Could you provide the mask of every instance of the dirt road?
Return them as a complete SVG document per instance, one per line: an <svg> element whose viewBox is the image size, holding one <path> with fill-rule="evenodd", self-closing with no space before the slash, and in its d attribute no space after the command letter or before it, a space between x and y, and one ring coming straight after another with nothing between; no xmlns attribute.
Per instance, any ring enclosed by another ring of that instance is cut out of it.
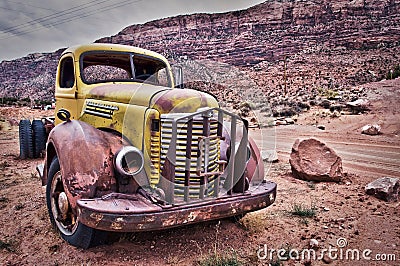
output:
<svg viewBox="0 0 400 266"><path fill-rule="evenodd" d="M259 144L263 138L265 142L263 145L267 147L276 147L281 159L288 162L293 144L297 138L301 139L314 138L321 140L329 146L333 148L342 159L345 172L356 173L362 176L368 180L384 176L400 177L400 137L394 136L385 136L381 135L375 136L362 135L360 130L353 132L347 132L343 134L324 131L312 126L288 125L270 129L264 129L261 133L263 137L257 131L252 134Z"/></svg>

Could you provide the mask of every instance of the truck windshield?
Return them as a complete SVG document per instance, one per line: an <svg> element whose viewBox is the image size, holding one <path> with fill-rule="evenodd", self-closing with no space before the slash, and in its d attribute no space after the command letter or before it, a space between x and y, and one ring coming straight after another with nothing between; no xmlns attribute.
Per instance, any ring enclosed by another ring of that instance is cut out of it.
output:
<svg viewBox="0 0 400 266"><path fill-rule="evenodd" d="M121 52L92 51L83 54L80 59L81 73L83 82L89 84L107 82L142 82L169 87L171 86L171 79L166 64L162 61L156 58L144 55Z"/></svg>

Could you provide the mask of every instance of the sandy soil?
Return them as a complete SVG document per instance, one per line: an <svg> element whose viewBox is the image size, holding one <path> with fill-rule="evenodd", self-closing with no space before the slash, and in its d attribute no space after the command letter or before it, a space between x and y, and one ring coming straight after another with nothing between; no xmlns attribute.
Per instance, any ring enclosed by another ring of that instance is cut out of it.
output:
<svg viewBox="0 0 400 266"><path fill-rule="evenodd" d="M9 125L23 117L31 118L49 114L44 112L25 108L0 108L1 121L0 154L0 265L193 265L213 254L235 254L244 265L268 265L269 259L263 259L265 246L269 256L271 249L277 250L283 248L287 251L301 251L308 248L311 239L316 239L320 244L316 253L319 257L324 249L337 248L339 259L332 261L329 265L400 265L400 203L387 203L366 195L363 190L367 183L377 178L385 176L400 177L400 123L398 107L400 102L400 80L368 84L372 111L362 115L347 115L336 118L315 116L316 109L300 116L296 125L278 127L252 132L253 136L268 135L268 145L275 145L280 159L278 163L266 164L269 178L278 184L278 197L274 205L264 210L249 214L237 222L226 220L193 225L166 231L121 235L120 241L108 246L101 246L86 250L77 249L64 242L51 228L45 204L45 193L34 167L42 160L19 160L18 127ZM295 138L315 137L327 143L342 157L346 179L341 183L310 183L294 179L291 174L288 158ZM395 255L397 261L352 260L346 253L349 249L362 251L371 249L371 258L378 254ZM313 218L302 218L289 214L296 203L317 210ZM377 136L360 135L360 128L368 123L379 123L382 127L382 134ZM323 265L327 263L318 258L314 260L292 260L282 261L283 265ZM317 123L326 125L326 130L322 131L313 126ZM337 242L340 238L346 245L339 249ZM277 262L277 252L275 251L270 262Z"/></svg>

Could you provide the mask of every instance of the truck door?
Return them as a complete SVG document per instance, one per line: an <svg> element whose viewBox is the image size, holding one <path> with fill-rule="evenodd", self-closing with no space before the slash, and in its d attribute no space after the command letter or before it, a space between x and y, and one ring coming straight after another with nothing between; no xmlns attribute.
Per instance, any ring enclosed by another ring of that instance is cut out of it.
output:
<svg viewBox="0 0 400 266"><path fill-rule="evenodd" d="M71 115L71 119L77 119L77 87L75 70L74 65L74 59L72 54L66 54L60 59L59 63L57 73L55 89L56 107L55 113L62 108L68 110ZM61 122L56 116L56 124Z"/></svg>

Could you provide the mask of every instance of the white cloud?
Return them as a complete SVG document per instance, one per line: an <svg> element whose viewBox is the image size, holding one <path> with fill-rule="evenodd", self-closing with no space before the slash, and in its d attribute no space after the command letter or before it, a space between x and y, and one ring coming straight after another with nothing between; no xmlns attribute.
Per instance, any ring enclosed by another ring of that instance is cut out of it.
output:
<svg viewBox="0 0 400 266"><path fill-rule="evenodd" d="M83 1L77 0L64 1L58 0L43 0L38 3L33 0L0 0L0 61L21 57L34 52L52 52L60 48L83 43L89 43L99 38L114 35L128 25L144 23L152 20L185 14L198 13L216 13L242 9L264 2L260 0L224 0L220 1L210 0L199 1L195 0L106 0L87 0Z"/></svg>

